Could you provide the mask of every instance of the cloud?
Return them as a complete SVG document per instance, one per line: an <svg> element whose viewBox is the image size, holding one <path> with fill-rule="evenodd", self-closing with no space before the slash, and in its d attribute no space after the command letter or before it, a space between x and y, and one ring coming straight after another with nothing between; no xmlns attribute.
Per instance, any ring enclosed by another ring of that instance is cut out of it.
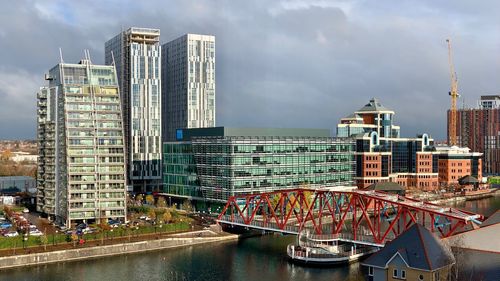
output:
<svg viewBox="0 0 500 281"><path fill-rule="evenodd" d="M459 79L459 89L468 104L473 104L481 94L499 94L500 82L497 78L500 68L497 51L500 47L500 23L496 14L500 7L499 3L492 1L471 2L467 1L440 2L432 1L345 1L341 0L241 1L224 0L204 1L185 0L181 1L100 1L24 0L12 5L4 5L0 11L0 109L1 114L0 138L35 138L35 94L39 87L44 85L43 74L59 61L59 47L63 49L64 61L76 62L83 56L83 49L90 49L93 63L103 63L104 42L129 26L160 27L162 41L166 42L188 32L212 34L216 35L216 79L217 125L260 127L321 127L333 130L340 118L358 109L372 97L378 97L384 105L396 111L396 123L401 126L403 136L411 136L426 131L438 139L446 138L446 110L449 106L449 77L445 38L451 37L454 43L455 65ZM12 120L19 120L20 126L12 126Z"/></svg>
<svg viewBox="0 0 500 281"><path fill-rule="evenodd" d="M33 90L38 88L38 77L23 70L0 68L0 98L2 111L0 109L0 139L8 139L21 138L23 139L32 138L36 131L36 114L36 94ZM30 88L30 92L25 90Z"/></svg>

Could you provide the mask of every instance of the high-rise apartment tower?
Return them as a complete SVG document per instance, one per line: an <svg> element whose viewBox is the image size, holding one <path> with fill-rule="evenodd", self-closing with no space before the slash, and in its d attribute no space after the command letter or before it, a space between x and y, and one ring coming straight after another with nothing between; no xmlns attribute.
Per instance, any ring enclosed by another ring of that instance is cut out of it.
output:
<svg viewBox="0 0 500 281"><path fill-rule="evenodd" d="M161 85L161 47L159 43L160 29L139 28L133 27L120 33L105 43L105 63L109 65L115 62L122 97L125 133L126 155L128 170L129 187L132 187L134 191L151 191L158 190L161 183Z"/></svg>
<svg viewBox="0 0 500 281"><path fill-rule="evenodd" d="M487 175L500 175L500 95L489 95L487 96L482 96L478 102L478 107L474 108L463 108L456 111L457 126L456 131L457 135L456 137L458 145L470 148L471 150L483 153L484 161L484 173ZM449 120L452 112L448 111L448 118Z"/></svg>
<svg viewBox="0 0 500 281"><path fill-rule="evenodd" d="M208 35L187 34L167 43L162 46L162 103L162 110L163 118L162 123L163 137L163 141L173 141L177 139L176 133L178 129L211 127L215 127L215 37Z"/></svg>
<svg viewBox="0 0 500 281"><path fill-rule="evenodd" d="M39 151L37 189L37 210L62 223L69 227L72 223L85 222L95 222L110 218L126 220L126 178L124 156L123 130L120 98L115 68L114 66L93 65L88 58L77 64L61 63L52 68L46 76L49 83L49 87L42 87L38 93L38 139Z"/></svg>

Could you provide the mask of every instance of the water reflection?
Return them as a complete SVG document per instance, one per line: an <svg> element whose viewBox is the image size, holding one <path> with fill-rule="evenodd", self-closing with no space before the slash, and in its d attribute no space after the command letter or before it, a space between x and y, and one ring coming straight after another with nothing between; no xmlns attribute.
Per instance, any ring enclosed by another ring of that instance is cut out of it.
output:
<svg viewBox="0 0 500 281"><path fill-rule="evenodd" d="M75 281L85 280L112 281L167 280L171 281L198 280L208 281L223 280L258 281L273 280L300 280L311 281L334 280L344 280L353 281L364 280L360 270L360 265L356 263L348 266L328 268L312 268L296 265L289 262L286 255L286 245L295 241L293 236L269 235L268 236L249 238L238 241L166 250L83 261L72 262L9 270L0 272L0 280L16 281L23 280L29 281L38 280L56 281L61 280ZM488 216L498 209L500 204L500 195L493 198L463 202L455 205L460 208L484 214Z"/></svg>

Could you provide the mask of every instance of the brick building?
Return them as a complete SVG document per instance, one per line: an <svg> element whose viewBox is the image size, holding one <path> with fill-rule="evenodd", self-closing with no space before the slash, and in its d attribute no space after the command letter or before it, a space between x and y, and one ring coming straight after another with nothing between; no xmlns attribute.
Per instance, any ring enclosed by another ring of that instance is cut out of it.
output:
<svg viewBox="0 0 500 281"><path fill-rule="evenodd" d="M377 99L371 99L369 103L357 111L341 120L337 127L337 137L354 137L356 141L356 183L359 188L365 188L377 182L395 182L407 188L415 188L423 190L433 190L443 187L458 184L458 179L465 175L472 175L480 180L482 176L481 159L481 153L471 153L469 149L465 148L442 146L434 146L434 140L427 134L418 135L414 138L400 138L400 127L393 124L395 112L385 107Z"/></svg>
<svg viewBox="0 0 500 281"><path fill-rule="evenodd" d="M500 95L494 96L481 96L477 108L465 108L457 110L457 144L463 147L467 147L474 151L480 152L484 154L484 173L490 175L496 175L500 174ZM450 117L450 112L448 112L448 121Z"/></svg>

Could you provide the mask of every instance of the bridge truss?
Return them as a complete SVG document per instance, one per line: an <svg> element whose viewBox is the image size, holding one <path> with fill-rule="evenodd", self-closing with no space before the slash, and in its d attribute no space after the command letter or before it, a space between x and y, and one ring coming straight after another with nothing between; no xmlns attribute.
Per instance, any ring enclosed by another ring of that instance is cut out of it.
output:
<svg viewBox="0 0 500 281"><path fill-rule="evenodd" d="M218 217L217 222L224 226L237 226L254 229L292 234L298 234L305 231L309 233L318 240L339 239L382 245L398 236L405 230L415 223L419 223L442 237L447 237L472 227L483 220L484 216L448 207L444 207L398 195L381 192L357 190L349 191L339 191L328 189L289 189L266 193L234 196L230 197L223 210Z"/></svg>

